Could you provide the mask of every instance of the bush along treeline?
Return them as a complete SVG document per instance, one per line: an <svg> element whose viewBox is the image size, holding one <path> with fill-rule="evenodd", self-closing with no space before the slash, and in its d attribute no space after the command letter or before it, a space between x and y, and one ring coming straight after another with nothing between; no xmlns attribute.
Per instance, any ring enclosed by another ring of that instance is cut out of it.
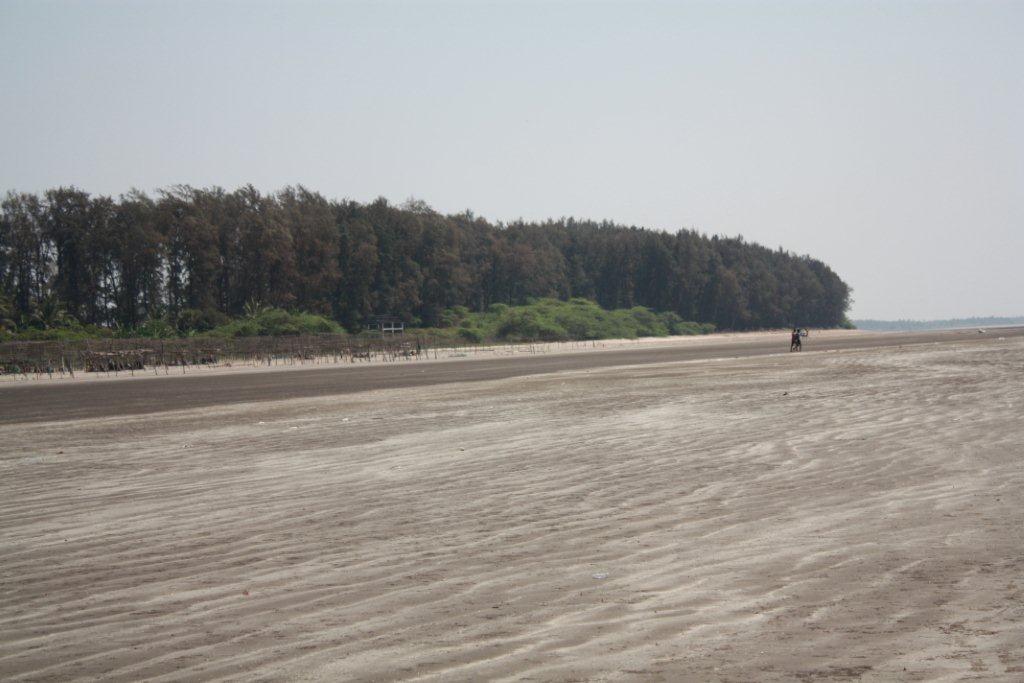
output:
<svg viewBox="0 0 1024 683"><path fill-rule="evenodd" d="M704 334L714 331L714 324L684 321L673 312L655 312L642 306L608 311L589 300L576 298L568 302L552 299L535 300L526 305L512 306L496 303L483 312L474 312L463 306L445 310L438 328L416 328L409 333L429 337L434 343L475 344L490 342L560 341ZM274 308L265 309L252 308L245 316L232 319L217 314L199 322L192 317L181 317L178 328L163 319L153 319L136 328L109 328L93 325L83 325L66 317L48 327L27 327L19 330L16 326L0 331L0 341L76 341L101 338L138 338L165 339L185 337L220 338L282 337L320 335L350 336L342 326L328 318L308 313L296 313ZM359 334L375 339L380 334L368 329Z"/></svg>
<svg viewBox="0 0 1024 683"><path fill-rule="evenodd" d="M71 188L55 188L40 195L9 192L0 204L0 332L63 329L79 334L177 334L212 331L227 326L250 333L258 316L246 307L276 316L285 327L358 330L375 315L393 315L416 327L452 327L452 315L462 316L454 328L483 330L503 315L519 315L542 336L574 335L572 316L558 318L555 301L546 301L539 309L516 311L529 301L587 299L604 309L649 310L669 331L677 318L734 330L786 326L834 327L844 323L851 290L828 266L817 260L731 238L709 237L687 229L674 234L607 223L565 219L534 223L493 224L470 213L443 216L417 200L395 207L382 198L369 204L331 200L299 186L264 195L249 185L232 192L179 186L150 195L135 191L116 199ZM565 312L584 308L577 300Z"/></svg>
<svg viewBox="0 0 1024 683"><path fill-rule="evenodd" d="M710 333L715 329L713 324L689 322L672 312L655 312L645 307L637 306L630 309L605 310L589 299L575 298L567 301L545 298L519 306L510 306L500 303L491 304L485 312L473 312L462 306L446 310L442 317L441 329L430 331L436 336L477 343L488 341L505 341L509 342L587 340L677 335L693 335Z"/></svg>

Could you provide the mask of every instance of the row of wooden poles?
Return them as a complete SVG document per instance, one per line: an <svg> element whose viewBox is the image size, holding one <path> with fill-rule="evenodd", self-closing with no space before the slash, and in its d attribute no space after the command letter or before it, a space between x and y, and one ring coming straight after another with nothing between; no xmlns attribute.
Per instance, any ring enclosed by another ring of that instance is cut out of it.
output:
<svg viewBox="0 0 1024 683"><path fill-rule="evenodd" d="M136 338L69 341L0 342L0 374L50 376L80 372L134 372L147 370L168 373L171 369L226 364L272 365L305 363L415 360L429 356L437 357L438 349L463 349L458 342L426 335L394 336L370 338L333 334L323 335L267 337L154 339Z"/></svg>

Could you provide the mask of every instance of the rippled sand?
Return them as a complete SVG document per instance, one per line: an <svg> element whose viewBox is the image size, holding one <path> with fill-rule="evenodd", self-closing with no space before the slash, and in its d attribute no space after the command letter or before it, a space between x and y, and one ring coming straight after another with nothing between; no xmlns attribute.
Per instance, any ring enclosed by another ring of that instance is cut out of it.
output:
<svg viewBox="0 0 1024 683"><path fill-rule="evenodd" d="M929 346L602 369L504 380L234 406L140 417L0 427L0 679L9 680L107 679L364 680L865 680L1024 680L1024 340L991 340Z"/></svg>

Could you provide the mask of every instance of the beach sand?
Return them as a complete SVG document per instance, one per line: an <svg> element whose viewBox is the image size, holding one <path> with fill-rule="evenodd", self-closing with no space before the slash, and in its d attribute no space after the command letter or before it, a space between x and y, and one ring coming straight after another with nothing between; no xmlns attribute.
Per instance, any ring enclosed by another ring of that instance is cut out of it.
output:
<svg viewBox="0 0 1024 683"><path fill-rule="evenodd" d="M889 348L599 368L504 379L208 407L148 415L0 425L0 680L643 680L1024 680L1024 340L1018 337Z"/></svg>

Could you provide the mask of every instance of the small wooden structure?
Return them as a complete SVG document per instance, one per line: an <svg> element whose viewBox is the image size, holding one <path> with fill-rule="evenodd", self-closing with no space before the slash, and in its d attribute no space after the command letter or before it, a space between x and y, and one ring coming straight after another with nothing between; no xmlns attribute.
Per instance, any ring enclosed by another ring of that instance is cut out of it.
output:
<svg viewBox="0 0 1024 683"><path fill-rule="evenodd" d="M382 334L400 334L404 335L404 323L399 317L388 315L380 315L372 317L366 324L366 329L370 331L378 331Z"/></svg>

